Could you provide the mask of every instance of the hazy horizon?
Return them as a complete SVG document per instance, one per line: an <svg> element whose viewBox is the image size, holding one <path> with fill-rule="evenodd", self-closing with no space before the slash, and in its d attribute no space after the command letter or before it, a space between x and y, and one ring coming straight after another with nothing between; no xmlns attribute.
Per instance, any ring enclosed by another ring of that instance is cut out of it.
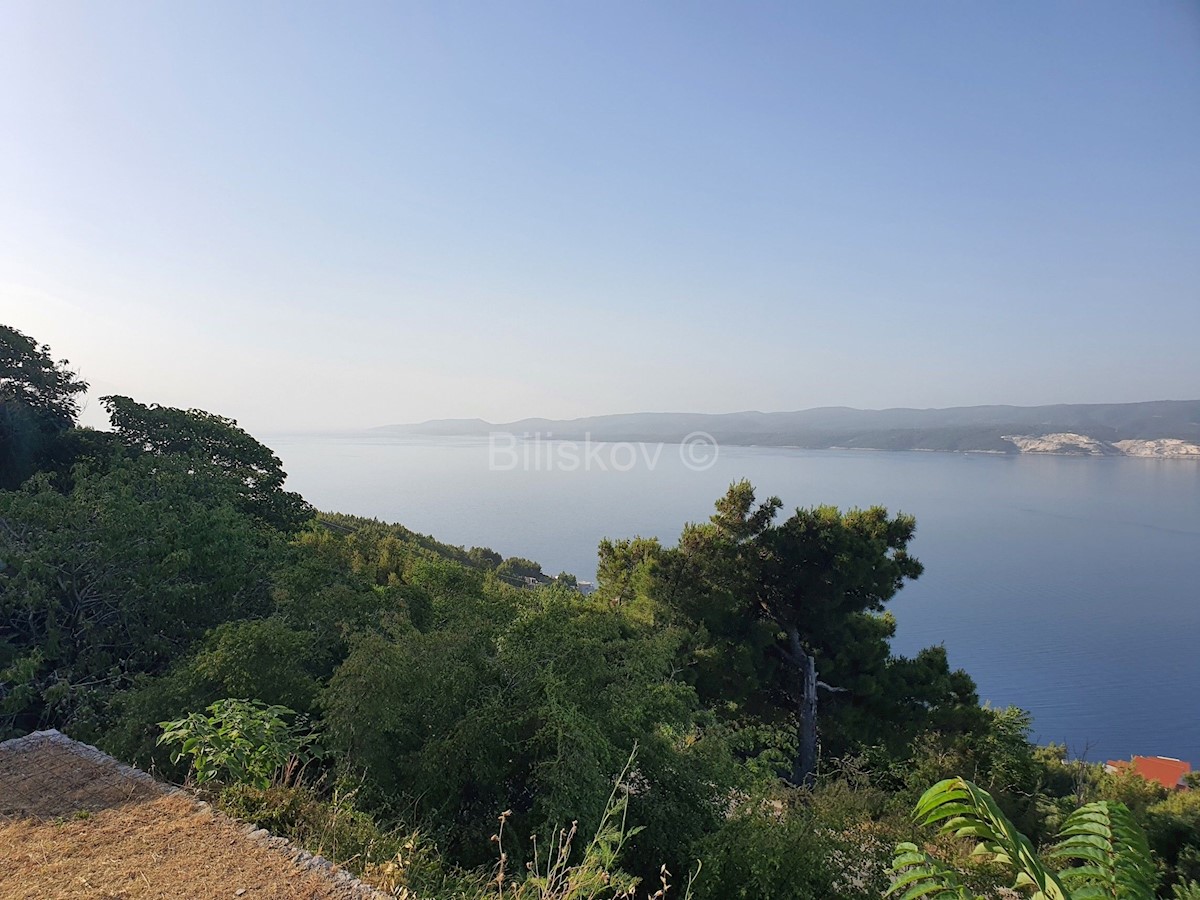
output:
<svg viewBox="0 0 1200 900"><path fill-rule="evenodd" d="M829 405L780 410L762 409L733 409L716 411L709 413L683 409L634 409L620 411L559 418L554 421L573 421L583 419L630 416L719 415L768 414L804 412L841 409L862 412L915 411L932 411L989 407L1035 408L1045 406L1069 406L1093 404L1076 404L1068 402L1030 405L1001 403L993 404L973 404L950 407L927 407L905 406L877 407L853 407L842 405ZM543 419L552 417L533 415L507 420L490 420L483 417L469 417L447 416L412 422L383 423L384 428L388 425L417 425L443 421L484 421L490 424L506 424L532 419ZM1176 398L1150 398L1140 401L1124 401L1133 404L1147 402L1200 402L1200 398L1180 397ZM1094 405L1109 405L1102 401Z"/></svg>
<svg viewBox="0 0 1200 900"><path fill-rule="evenodd" d="M1128 402L1200 395L1200 165L1200 6L1184 3L861 4L391 4L251 6L232 3L156 6L7 4L0 67L0 318L68 357L94 390L231 416L252 432L370 426L448 418L573 418L658 408L691 412ZM91 398L82 423L104 425L101 407Z"/></svg>

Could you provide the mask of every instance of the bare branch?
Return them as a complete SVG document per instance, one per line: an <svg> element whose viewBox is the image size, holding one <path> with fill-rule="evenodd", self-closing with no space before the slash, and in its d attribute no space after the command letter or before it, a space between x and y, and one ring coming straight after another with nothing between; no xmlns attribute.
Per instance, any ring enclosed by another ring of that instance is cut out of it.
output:
<svg viewBox="0 0 1200 900"><path fill-rule="evenodd" d="M841 693L849 693L849 689L837 686L832 686L822 681L818 680L816 684L817 687L830 692Z"/></svg>

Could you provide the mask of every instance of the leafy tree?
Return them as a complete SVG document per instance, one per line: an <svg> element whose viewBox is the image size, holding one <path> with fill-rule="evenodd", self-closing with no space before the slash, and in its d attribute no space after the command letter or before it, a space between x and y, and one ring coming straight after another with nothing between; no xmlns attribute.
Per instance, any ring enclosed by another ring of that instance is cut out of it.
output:
<svg viewBox="0 0 1200 900"><path fill-rule="evenodd" d="M1097 792L1100 799L1110 800L1120 802L1132 810L1139 819L1144 819L1149 809L1168 797L1169 791L1156 781L1145 779L1135 769L1129 768L1122 771L1112 772L1105 772L1099 783Z"/></svg>
<svg viewBox="0 0 1200 900"><path fill-rule="evenodd" d="M80 472L68 493L57 492L44 474L33 479L17 492L0 493L0 560L0 658L6 645L10 663L0 685L0 726L18 730L46 725L92 727L105 717L106 697L130 684L137 674L162 672L210 628L233 618L265 614L270 608L269 575L276 555L274 537L236 509L237 497L226 480L214 478L175 458L145 458L118 461L108 472L92 475Z"/></svg>
<svg viewBox="0 0 1200 900"><path fill-rule="evenodd" d="M744 705L761 713L773 710L791 714L797 724L797 750L790 777L795 784L810 783L816 767L819 691L844 693L846 705L864 710L863 722L903 721L905 711L925 717L932 708L974 701L973 686L965 676L951 676L942 654L928 654L913 664L891 660L888 642L896 626L883 607L906 582L921 575L922 565L907 552L916 526L911 516L890 516L882 507L844 512L828 506L799 510L782 524L773 522L782 503L776 497L756 506L753 488L745 480L731 486L708 524L687 526L677 548L661 553L655 562L653 593L673 611L699 626L705 644L696 649L696 678L703 697Z"/></svg>
<svg viewBox="0 0 1200 900"><path fill-rule="evenodd" d="M13 489L35 471L48 453L55 440L74 425L79 409L78 397L89 386L68 369L68 360L54 361L48 348L11 326L0 325L0 489Z"/></svg>
<svg viewBox="0 0 1200 900"><path fill-rule="evenodd" d="M39 421L58 430L63 430L73 425L79 410L77 395L87 391L87 385L68 369L69 360L53 361L48 345L39 345L31 338L13 327L0 325L0 402L20 404L36 415Z"/></svg>
<svg viewBox="0 0 1200 900"><path fill-rule="evenodd" d="M502 563L503 557L497 552L489 548L472 547L468 553L468 557L470 562L478 567L488 569L495 569Z"/></svg>
<svg viewBox="0 0 1200 900"><path fill-rule="evenodd" d="M526 577L541 577L542 573L540 564L534 561L518 557L510 557L501 562L496 568L497 574L511 579L518 579Z"/></svg>
<svg viewBox="0 0 1200 900"><path fill-rule="evenodd" d="M118 757L168 769L169 761L154 750L158 722L200 708L226 696L249 696L306 713L314 713L316 696L350 651L355 636L398 628L428 625L430 599L422 589L411 585L377 586L351 571L339 536L322 527L300 533L291 546L280 550L271 578L272 614L266 618L236 619L219 624L162 675L139 675L131 688L114 696L110 705L114 723L101 739L106 750Z"/></svg>
<svg viewBox="0 0 1200 900"><path fill-rule="evenodd" d="M235 696L253 696L270 703L307 712L313 708L320 684L314 675L323 669L324 648L317 646L313 633L293 629L276 616L263 619L239 620L222 623L206 635L199 649L186 660L186 668L198 679L211 685L208 693L222 697Z"/></svg>
<svg viewBox="0 0 1200 900"><path fill-rule="evenodd" d="M910 752L879 763L881 769L888 766L900 776L893 784L896 790L915 799L932 782L939 780L945 771L957 771L992 795L1007 817L1036 843L1048 838L1067 816L1090 797L1075 794L1075 774L1063 761L1061 748L1051 753L1035 746L1029 738L1032 719L1029 713L1016 707L998 708L974 707L963 711L970 714L970 725L958 732L933 730L920 734L912 743ZM1047 794L1050 786L1058 790L1056 795Z"/></svg>
<svg viewBox="0 0 1200 900"><path fill-rule="evenodd" d="M606 538L601 541L598 549L597 584L597 596L612 602L626 601L650 594L651 565L658 559L662 551L660 542L653 538L636 537L632 539L614 541Z"/></svg>
<svg viewBox="0 0 1200 900"><path fill-rule="evenodd" d="M652 873L662 861L686 863L689 844L720 820L734 776L732 759L719 733L705 733L693 689L671 677L682 634L649 628L605 604L590 604L570 590L529 593L499 585L474 595L463 590L435 597L432 630L364 635L331 681L323 701L330 738L351 767L362 767L377 798L454 826L446 846L460 861L477 866L488 839L487 824L497 810L510 809L519 834L542 832L556 823L577 820L583 830L597 827L603 814L603 797L634 743L641 743L630 812L645 828L631 844L630 859Z"/></svg>
<svg viewBox="0 0 1200 900"><path fill-rule="evenodd" d="M1179 885L1200 880L1200 791L1192 789L1171 792L1169 796L1149 807L1143 819L1151 846L1164 866L1168 883Z"/></svg>
<svg viewBox="0 0 1200 900"><path fill-rule="evenodd" d="M696 886L699 900L754 900L786 897L795 900L831 900L838 895L834 887L839 871L830 856L830 836L815 817L803 809L790 809L783 804L759 802L740 805L720 827L702 840L696 851L704 863Z"/></svg>
<svg viewBox="0 0 1200 900"><path fill-rule="evenodd" d="M286 477L281 462L272 451L240 428L234 420L195 409L183 410L153 404L144 405L122 396L113 395L100 398L109 414L115 432L124 445L132 451L157 456L178 456L202 461L214 470L223 474L236 486L243 510L266 524L284 531L295 531L313 515L313 510L298 494L282 490Z"/></svg>

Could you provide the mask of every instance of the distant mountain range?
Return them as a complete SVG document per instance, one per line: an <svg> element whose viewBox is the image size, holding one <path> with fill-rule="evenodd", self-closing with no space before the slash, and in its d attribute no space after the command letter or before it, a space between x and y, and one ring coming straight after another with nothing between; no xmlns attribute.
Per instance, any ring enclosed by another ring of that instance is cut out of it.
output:
<svg viewBox="0 0 1200 900"><path fill-rule="evenodd" d="M1101 404L1065 404L1030 407L996 405L937 409L896 408L879 410L827 407L791 412L741 412L724 414L638 413L559 420L535 418L496 424L479 419L434 420L418 424L382 426L374 431L400 435L449 436L484 436L497 432L565 440L678 442L693 432L705 432L721 444L749 446L784 446L814 449L852 448L856 449L1056 453L1082 455L1193 456L1200 460L1200 400Z"/></svg>

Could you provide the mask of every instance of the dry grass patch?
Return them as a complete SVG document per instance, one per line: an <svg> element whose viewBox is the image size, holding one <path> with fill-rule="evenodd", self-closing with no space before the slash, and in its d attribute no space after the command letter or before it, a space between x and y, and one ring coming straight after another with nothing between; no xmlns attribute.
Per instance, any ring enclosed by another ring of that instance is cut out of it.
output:
<svg viewBox="0 0 1200 900"><path fill-rule="evenodd" d="M241 829L179 796L161 796L156 799L130 803L63 820L18 819L0 826L0 896L6 900L44 900L47 896L67 900L138 900L192 898L279 898L283 900L322 900L347 897L347 893L312 871L306 871L280 853L248 839Z"/></svg>
<svg viewBox="0 0 1200 900"><path fill-rule="evenodd" d="M30 817L43 819L70 816L82 812L92 812L162 796L163 788L152 780L98 753L86 755L76 752L66 739L33 735L0 745L0 817Z"/></svg>
<svg viewBox="0 0 1200 900"><path fill-rule="evenodd" d="M59 734L37 734L0 744L0 900L208 900L218 898L289 900L352 900L368 893L362 886L352 887L334 878L331 872L305 864L296 851L262 832L248 837L245 827L197 803L192 797L170 789L88 747L70 741Z"/></svg>

